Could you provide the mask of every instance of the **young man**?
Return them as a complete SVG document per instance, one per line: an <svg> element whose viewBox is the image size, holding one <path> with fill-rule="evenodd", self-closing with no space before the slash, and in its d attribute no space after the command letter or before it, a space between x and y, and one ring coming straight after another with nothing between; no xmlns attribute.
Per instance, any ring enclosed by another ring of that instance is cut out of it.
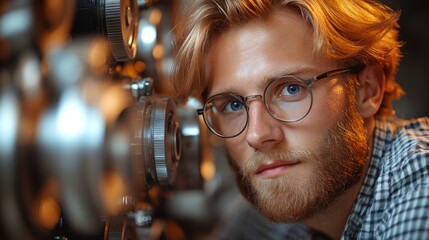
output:
<svg viewBox="0 0 429 240"><path fill-rule="evenodd" d="M177 29L175 74L173 84L180 99L185 100L192 95L205 104L199 112L212 132L224 140L241 192L266 217L274 222L293 223L300 222L335 239L429 239L429 118L406 121L395 118L391 102L402 94L402 90L394 79L400 55L398 36L397 14L387 7L374 1L364 0L196 0L188 9Z"/></svg>

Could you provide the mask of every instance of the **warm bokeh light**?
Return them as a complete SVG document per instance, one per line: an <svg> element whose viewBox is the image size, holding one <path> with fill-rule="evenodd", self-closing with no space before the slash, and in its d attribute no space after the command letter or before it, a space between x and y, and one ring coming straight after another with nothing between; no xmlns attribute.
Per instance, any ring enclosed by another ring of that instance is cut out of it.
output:
<svg viewBox="0 0 429 240"><path fill-rule="evenodd" d="M137 72L142 73L146 68L146 64L142 61L137 61L134 63L134 67Z"/></svg>
<svg viewBox="0 0 429 240"><path fill-rule="evenodd" d="M107 68L108 61L109 55L108 49L108 45L106 41L98 39L99 40L95 41L90 45L87 57L88 64L90 68L94 71L99 72L105 72Z"/></svg>
<svg viewBox="0 0 429 240"><path fill-rule="evenodd" d="M154 8L150 13L149 19L150 23L151 23L156 26L160 24L162 18L162 14L161 10Z"/></svg>
<svg viewBox="0 0 429 240"><path fill-rule="evenodd" d="M103 176L101 183L101 193L104 204L105 209L109 215L116 215L122 209L121 202L122 198L126 195L126 187L122 178L117 172L113 171L106 171Z"/></svg>
<svg viewBox="0 0 429 240"><path fill-rule="evenodd" d="M50 230L54 228L58 221L61 215L61 212L59 204L55 198L51 197L45 197L41 202L39 208L39 221L42 227L43 227Z"/></svg>
<svg viewBox="0 0 429 240"><path fill-rule="evenodd" d="M130 94L124 90L122 86L112 86L105 90L99 101L99 108L106 121L109 126L115 122L122 111L131 105L132 100Z"/></svg>
<svg viewBox="0 0 429 240"><path fill-rule="evenodd" d="M115 67L115 71L116 73L120 73L122 71L123 67L120 65L116 65Z"/></svg>
<svg viewBox="0 0 429 240"><path fill-rule="evenodd" d="M215 164L210 160L203 160L200 167L201 174L204 179L204 180L208 181L212 179L215 176L216 170Z"/></svg>
<svg viewBox="0 0 429 240"><path fill-rule="evenodd" d="M156 44L153 49L152 55L153 53L153 58L158 60L163 58L164 53L162 44Z"/></svg>
<svg viewBox="0 0 429 240"><path fill-rule="evenodd" d="M37 215L38 221L41 227L45 229L49 230L53 229L58 222L61 216L61 210L58 199L58 186L56 182L52 180L46 182L41 192L40 198L40 202L37 203Z"/></svg>

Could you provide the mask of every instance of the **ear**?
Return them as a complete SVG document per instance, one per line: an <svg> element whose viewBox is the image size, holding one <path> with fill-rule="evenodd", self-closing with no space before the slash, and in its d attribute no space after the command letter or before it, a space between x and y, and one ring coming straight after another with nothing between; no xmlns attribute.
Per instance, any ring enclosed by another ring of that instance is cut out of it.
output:
<svg viewBox="0 0 429 240"><path fill-rule="evenodd" d="M363 118L369 118L374 116L380 108L383 98L385 86L385 75L381 67L375 65L371 65L365 67L358 76L360 86L357 93L357 106L359 112Z"/></svg>

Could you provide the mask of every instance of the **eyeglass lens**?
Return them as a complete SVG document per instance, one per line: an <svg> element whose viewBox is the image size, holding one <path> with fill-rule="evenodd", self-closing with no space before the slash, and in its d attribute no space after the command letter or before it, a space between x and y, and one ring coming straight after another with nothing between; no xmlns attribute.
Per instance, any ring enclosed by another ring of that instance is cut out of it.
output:
<svg viewBox="0 0 429 240"><path fill-rule="evenodd" d="M292 77L285 77L276 80L269 84L264 93L264 99L267 110L276 119L287 122L291 122L298 121L307 115L312 105L312 95L309 86L299 79ZM230 93L223 93L212 97L206 102L204 109L204 119L211 130L220 137L232 137L241 133L245 128L248 121L247 106L244 98Z"/></svg>

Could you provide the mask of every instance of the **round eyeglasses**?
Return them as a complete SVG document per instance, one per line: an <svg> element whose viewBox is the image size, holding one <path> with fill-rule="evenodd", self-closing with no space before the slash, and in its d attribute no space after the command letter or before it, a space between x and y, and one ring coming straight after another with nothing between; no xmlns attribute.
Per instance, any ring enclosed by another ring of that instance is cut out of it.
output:
<svg viewBox="0 0 429 240"><path fill-rule="evenodd" d="M205 122L209 129L216 135L223 138L229 138L236 137L244 131L249 121L247 101L257 98L263 99L266 109L272 117L282 122L291 123L299 121L306 117L312 108L313 100L313 96L311 88L314 83L321 79L347 73L353 73L357 70L356 66L351 68L344 68L330 71L306 80L293 76L285 76L279 77L271 81L266 87L263 95L252 95L244 97L231 93L223 93L217 94L209 98L205 103L203 109L197 109L198 115L202 115Z"/></svg>

